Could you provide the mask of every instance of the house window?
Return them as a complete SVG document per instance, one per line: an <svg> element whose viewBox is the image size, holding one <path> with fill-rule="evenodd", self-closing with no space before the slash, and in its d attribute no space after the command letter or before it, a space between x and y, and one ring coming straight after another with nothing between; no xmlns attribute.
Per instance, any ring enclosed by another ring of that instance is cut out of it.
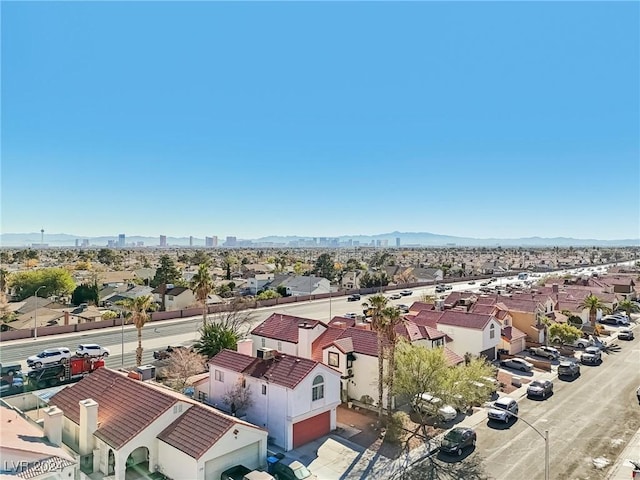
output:
<svg viewBox="0 0 640 480"><path fill-rule="evenodd" d="M282 343L283 342L279 341L277 343L277 350L281 352L282 350Z"/></svg>
<svg viewBox="0 0 640 480"><path fill-rule="evenodd" d="M328 355L328 362L329 366L335 367L339 367L339 357L338 353L334 352L329 352Z"/></svg>
<svg viewBox="0 0 640 480"><path fill-rule="evenodd" d="M198 400L201 402L205 403L207 400L207 393L202 391L198 391Z"/></svg>
<svg viewBox="0 0 640 480"><path fill-rule="evenodd" d="M267 339L263 338L261 340L261 346L264 347L266 346L266 340Z"/></svg>
<svg viewBox="0 0 640 480"><path fill-rule="evenodd" d="M492 324L490 326L490 332L489 330L490 335L490 339L494 339L495 337L495 326L496 325Z"/></svg>
<svg viewBox="0 0 640 480"><path fill-rule="evenodd" d="M324 398L324 381L323 376L319 375L314 378L313 382L312 395L312 400L315 401Z"/></svg>
<svg viewBox="0 0 640 480"><path fill-rule="evenodd" d="M224 372L223 372L219 370L215 370L214 375L215 380L217 381L224 382Z"/></svg>
<svg viewBox="0 0 640 480"><path fill-rule="evenodd" d="M178 405L174 405L173 409L173 413L175 414L183 412L182 411L182 404L176 404Z"/></svg>
<svg viewBox="0 0 640 480"><path fill-rule="evenodd" d="M267 391L267 387L266 385L262 385L262 394L265 395L266 395Z"/></svg>

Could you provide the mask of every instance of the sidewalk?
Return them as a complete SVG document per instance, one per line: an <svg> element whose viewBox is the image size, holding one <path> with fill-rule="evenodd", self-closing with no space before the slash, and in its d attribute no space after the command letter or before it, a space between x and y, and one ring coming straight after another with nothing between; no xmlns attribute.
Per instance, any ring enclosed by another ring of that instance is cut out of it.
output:
<svg viewBox="0 0 640 480"><path fill-rule="evenodd" d="M606 477L606 480L628 480L633 478L634 467L629 460L631 460L640 463L640 431L639 429L631 439L624 450L610 469ZM637 474L636 478L640 478L640 474Z"/></svg>

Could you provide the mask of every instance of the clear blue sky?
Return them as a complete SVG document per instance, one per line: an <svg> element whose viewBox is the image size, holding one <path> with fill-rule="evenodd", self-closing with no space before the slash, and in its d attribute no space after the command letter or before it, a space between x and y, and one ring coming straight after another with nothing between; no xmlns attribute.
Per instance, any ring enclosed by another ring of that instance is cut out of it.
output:
<svg viewBox="0 0 640 480"><path fill-rule="evenodd" d="M616 239L640 237L639 2L428 3L176 2L2 2L2 232L61 232L85 236L118 234L183 236L232 235L248 239L272 234L318 236L416 231L474 237L572 236L578 238Z"/></svg>

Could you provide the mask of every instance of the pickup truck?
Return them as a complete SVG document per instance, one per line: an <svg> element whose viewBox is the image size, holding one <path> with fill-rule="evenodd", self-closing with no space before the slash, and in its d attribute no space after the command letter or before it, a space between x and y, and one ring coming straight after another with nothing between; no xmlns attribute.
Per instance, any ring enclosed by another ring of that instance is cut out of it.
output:
<svg viewBox="0 0 640 480"><path fill-rule="evenodd" d="M266 472L251 470L243 465L237 465L224 471L220 476L220 480L274 480L273 476Z"/></svg>

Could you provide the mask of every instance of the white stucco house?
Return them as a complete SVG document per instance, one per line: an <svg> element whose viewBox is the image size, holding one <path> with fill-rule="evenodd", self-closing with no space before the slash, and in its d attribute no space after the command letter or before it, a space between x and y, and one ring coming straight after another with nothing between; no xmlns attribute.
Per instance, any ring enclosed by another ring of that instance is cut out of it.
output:
<svg viewBox="0 0 640 480"><path fill-rule="evenodd" d="M258 348L269 348L285 354L299 356L305 358L311 358L311 346L314 340L320 336L326 329L327 325L321 321L278 313L274 313L266 319L251 331L251 337L253 344L252 356L255 356Z"/></svg>
<svg viewBox="0 0 640 480"><path fill-rule="evenodd" d="M198 302L192 290L188 288L176 286L168 284L164 295L165 299L165 311L172 311L184 309L196 305ZM162 299L163 295L161 286L152 291L155 302L162 303Z"/></svg>
<svg viewBox="0 0 640 480"><path fill-rule="evenodd" d="M437 320L437 329L445 334L451 340L447 342L447 347L457 354L463 356L467 353L484 356L491 361L496 358L497 348L501 340L501 324L494 316L486 314L480 314L454 310L444 310Z"/></svg>
<svg viewBox="0 0 640 480"><path fill-rule="evenodd" d="M336 409L340 402L340 373L332 368L312 360L282 353L266 348L258 349L259 358L251 356L252 348L250 340L238 344L239 351L224 350L209 361L209 384L208 403L233 411L236 407L225 400L225 395L235 390L249 391L250 403L237 412L245 415L248 421L267 430L271 441L287 451L327 434L336 428ZM233 398L245 395L240 393Z"/></svg>
<svg viewBox="0 0 640 480"><path fill-rule="evenodd" d="M223 470L240 463L252 468L263 466L266 461L267 431L190 399L178 393L155 384L148 384L106 368L100 368L79 382L60 391L51 398L50 405L61 411L60 421L48 429L61 436L63 443L79 454L83 468L119 480L124 480L130 470L137 470L138 476L158 472L175 480L218 480Z"/></svg>

